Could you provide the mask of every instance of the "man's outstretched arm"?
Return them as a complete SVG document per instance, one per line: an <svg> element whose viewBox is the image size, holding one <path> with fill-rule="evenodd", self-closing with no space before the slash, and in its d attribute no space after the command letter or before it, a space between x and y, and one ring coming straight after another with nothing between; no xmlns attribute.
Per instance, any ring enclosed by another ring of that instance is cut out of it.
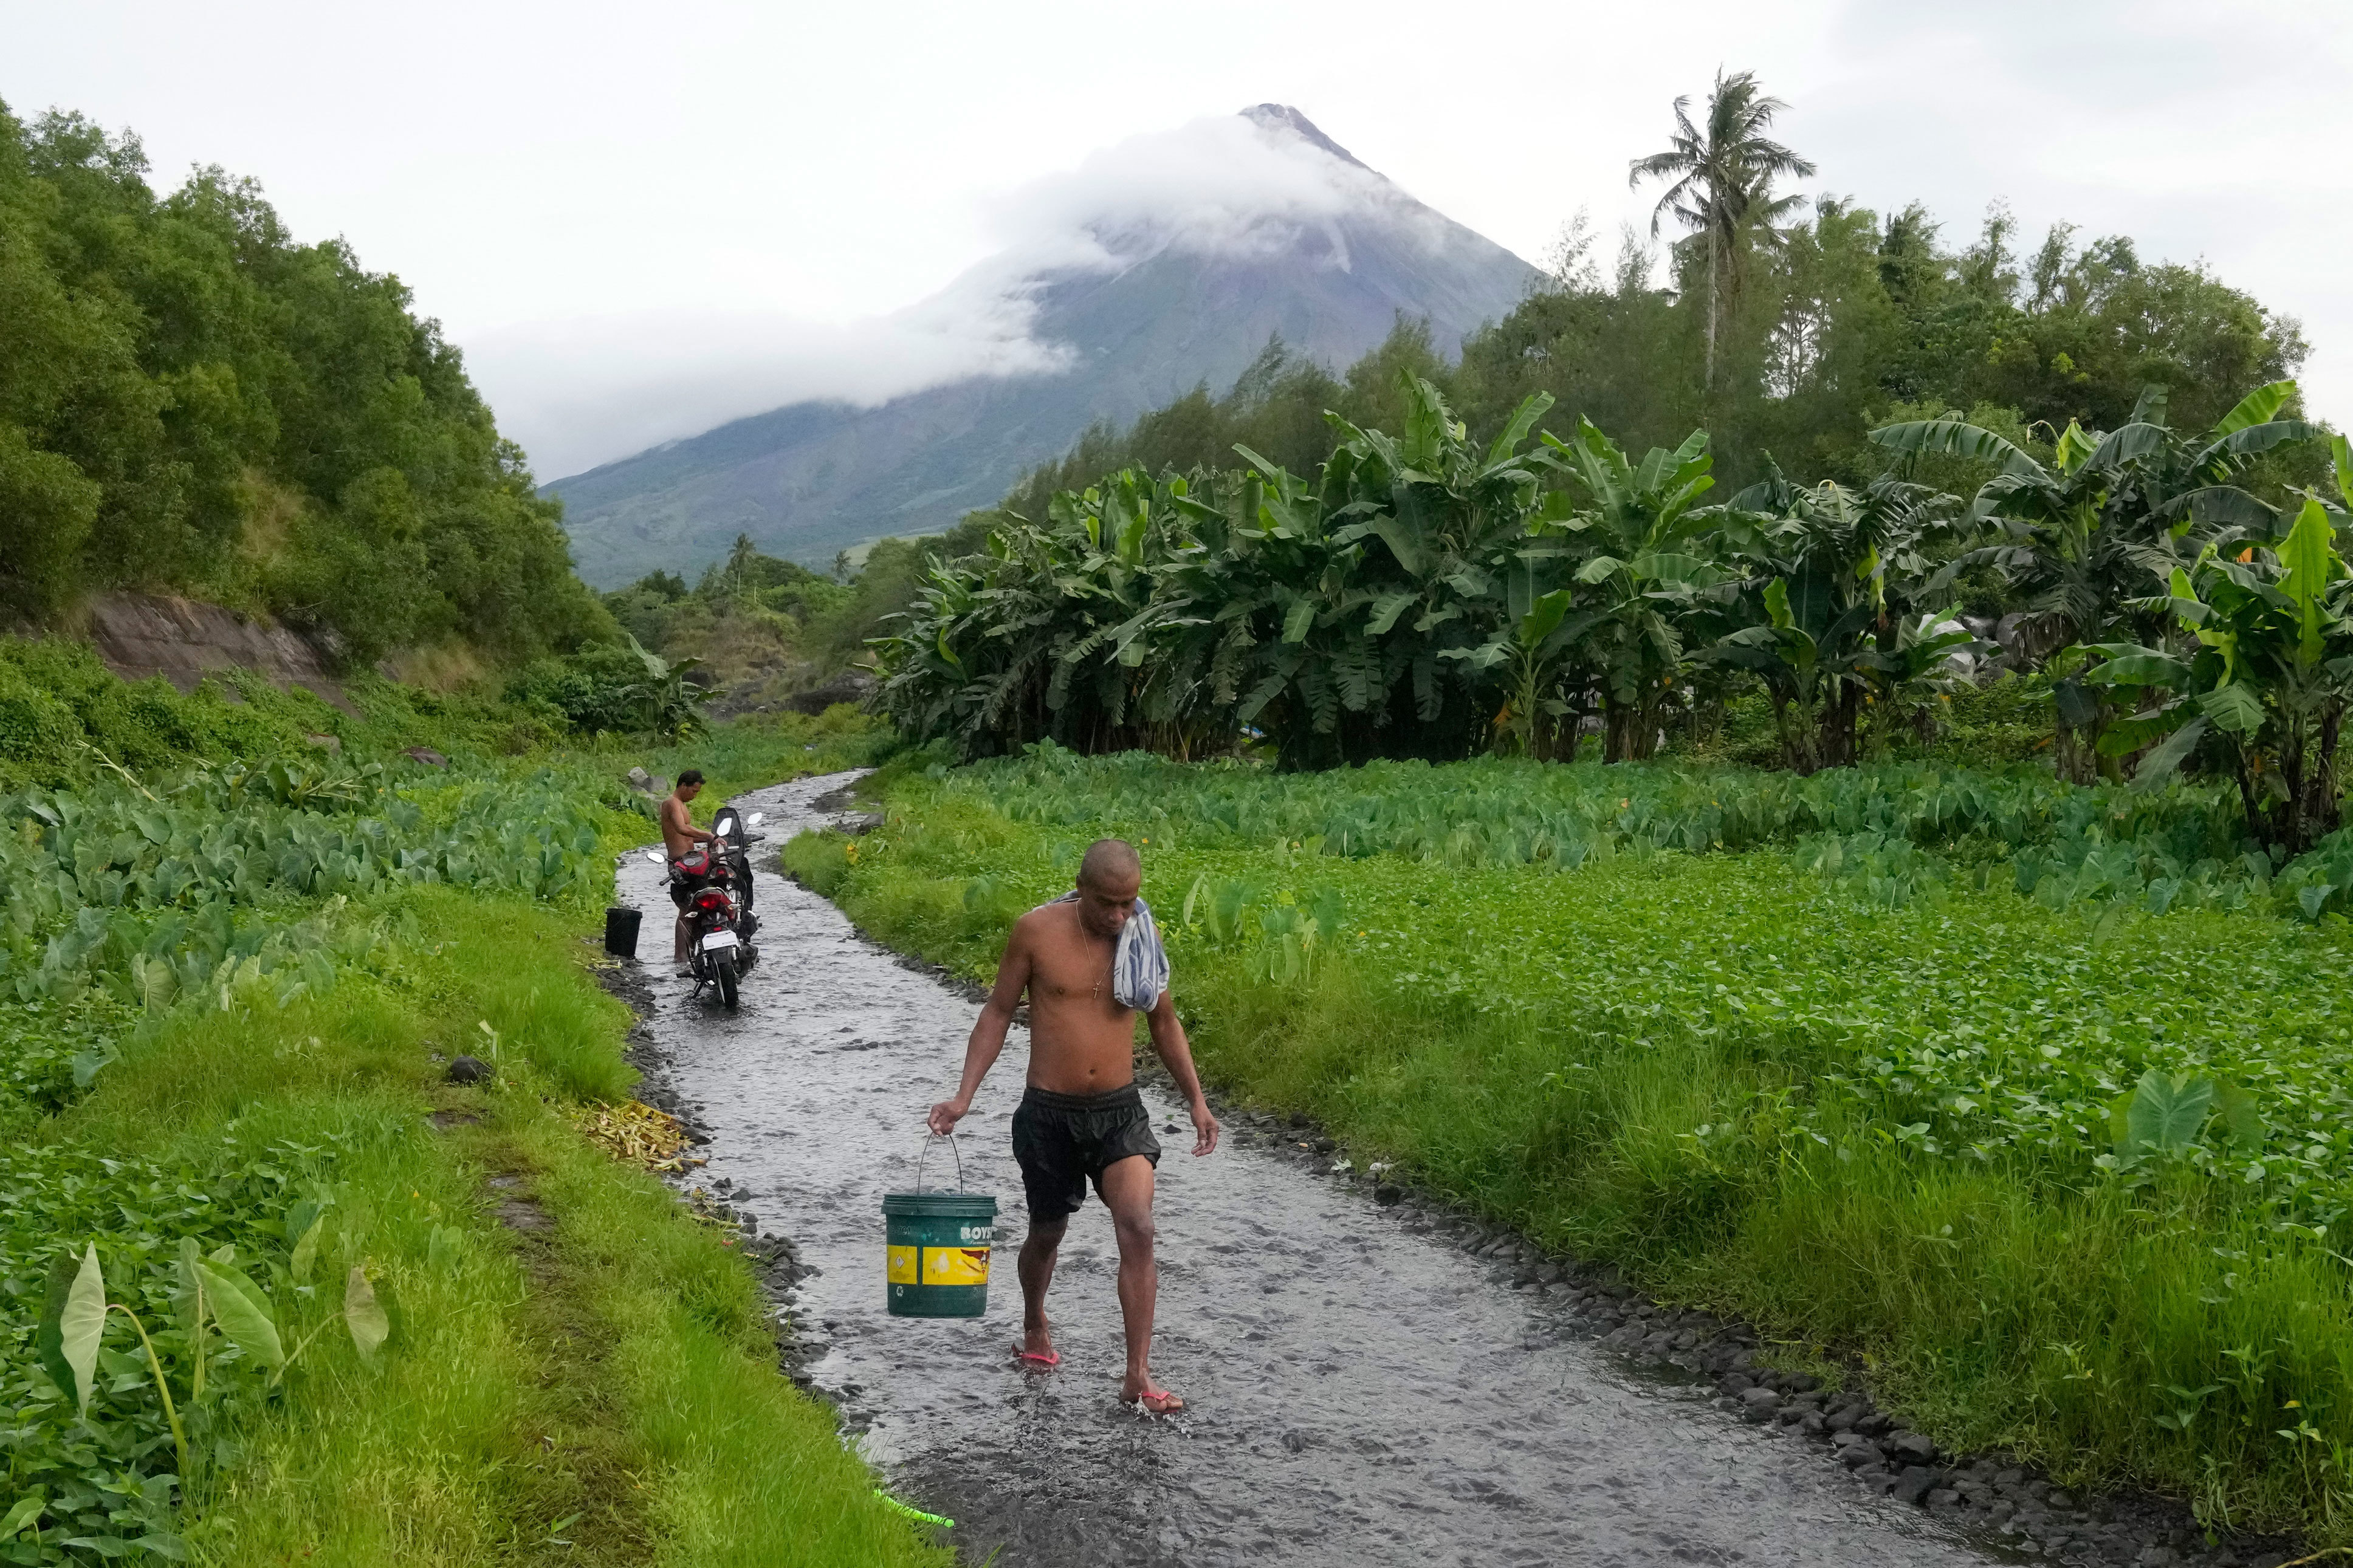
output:
<svg viewBox="0 0 2353 1568"><path fill-rule="evenodd" d="M1026 917L1014 926L999 965L995 984L969 1037L961 1079L955 1096L933 1107L926 1121L933 1133L945 1137L967 1112L980 1083L1000 1055L1018 1002L1029 978L1030 959Z"/></svg>
<svg viewBox="0 0 2353 1568"><path fill-rule="evenodd" d="M1155 1049L1186 1100L1198 1137L1193 1153L1198 1157L1210 1152L1218 1143L1220 1127L1207 1104L1189 1050L1189 1043L1174 1007L1172 993L1165 988L1153 1008L1146 1015L1147 1028Z"/></svg>

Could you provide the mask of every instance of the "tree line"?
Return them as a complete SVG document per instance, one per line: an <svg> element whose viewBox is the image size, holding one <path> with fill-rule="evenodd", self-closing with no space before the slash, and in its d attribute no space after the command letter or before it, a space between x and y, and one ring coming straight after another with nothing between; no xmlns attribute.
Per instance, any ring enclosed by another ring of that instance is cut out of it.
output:
<svg viewBox="0 0 2353 1568"><path fill-rule="evenodd" d="M2150 384L2170 388L2172 419L2184 429L2211 426L2247 388L2295 376L2309 352L2298 325L2197 265L2147 262L2125 236L2084 240L2063 222L2031 244L1999 206L1960 244L1918 203L1887 216L1831 195L1810 201L1780 194L1776 182L1813 166L1765 135L1779 105L1744 72L1720 79L1697 113L1679 100L1668 149L1629 171L1639 184L1664 183L1652 228L1627 231L1610 265L1582 219L1569 226L1543 280L1513 311L1451 351L1410 319L1359 363L1336 373L1291 353L1278 341L1224 394L1203 385L1122 428L1102 424L1012 488L1003 510L1040 520L1054 495L1131 465L1151 472L1232 466L1238 442L1295 472L1311 472L1340 442L1325 409L1361 427L1398 430L1406 416L1400 372L1429 380L1472 429L1498 430L1527 395L1548 394L1564 429L1582 416L1633 449L1672 448L1694 427L1710 431L1719 480L1741 488L1771 468L1862 485L1886 466L1866 433L1879 425L1957 412L2042 458L2063 428L2117 429ZM2271 482L2321 482L2326 468L2300 450L2263 471ZM1957 465L1926 464L1922 477L1966 489L1984 477ZM1661 256L1652 240L1668 226L1682 231Z"/></svg>
<svg viewBox="0 0 2353 1568"><path fill-rule="evenodd" d="M2327 433L2301 418L2290 373L2306 354L2297 328L2198 268L2144 264L2121 237L2077 247L2063 224L2023 260L1999 210L1971 247L1947 252L1916 205L1889 219L1826 197L1804 218L1774 181L1812 167L1765 134L1779 107L1746 74L1720 78L1698 117L1680 100L1671 148L1632 165L1632 179L1665 181L1657 218L1683 225L1664 288L1638 234L1605 284L1574 226L1548 283L1447 363L1411 321L1342 375L1270 348L1223 398L1199 388L1121 430L1101 426L961 529L881 650L884 707L910 731L983 755L1049 738L1086 752L1137 747L1191 756L1263 740L1292 767L1495 750L1573 761L1591 728L1609 762L1649 757L1671 721L1708 714L1746 691L1768 699L1786 765L1806 772L1856 762L1866 729L1921 722L1929 701L1990 655L2048 689L2060 774L2155 782L2187 765L2236 780L2252 829L2298 849L2337 825L2335 752L2353 650Z"/></svg>
<svg viewBox="0 0 2353 1568"><path fill-rule="evenodd" d="M1088 752L1138 748L1192 757L1264 739L1291 767L1499 751L1572 762L1589 726L1611 762L1649 758L1671 721L1747 687L1769 699L1788 765L1804 772L1854 763L1865 709L1891 722L1966 676L1957 657L2000 653L2050 685L2062 775L2158 781L2189 763L2239 782L2251 830L2297 851L2337 825L2335 755L2353 670L2353 586L2337 549L2345 508L2310 489L2263 496L2249 485L2263 464L2325 434L2292 414L2293 381L2253 388L2203 430L2175 429L2165 389L2150 386L2113 432L2070 423L2042 460L1996 431L1954 417L1892 422L1868 433L1889 466L1862 485L1768 475L1719 502L1707 433L1634 457L1583 417L1566 438L1539 429L1554 404L1536 392L1483 444L1429 380L1407 374L1397 390L1407 414L1395 436L1332 416L1338 447L1308 476L1245 449L1246 468L1153 475L1131 467L1052 500L1044 521L1003 517L982 553L935 565L881 651L881 707L908 731L983 755L1048 739ZM1989 578L2010 616L2002 649L1960 620L1962 582ZM1974 465L1989 475L1967 500L1916 477L1929 462ZM2335 438L2337 488L2353 497L2353 456Z"/></svg>
<svg viewBox="0 0 2353 1568"><path fill-rule="evenodd" d="M518 660L614 634L609 617L572 570L556 504L538 499L520 449L503 439L436 321L417 319L398 279L365 270L343 241L297 244L253 182L203 167L169 195L156 195L138 139L55 111L26 124L0 105L0 617L54 625L90 593L116 587L179 592L273 615L314 635L350 664L364 665L393 650L459 638L500 660Z"/></svg>

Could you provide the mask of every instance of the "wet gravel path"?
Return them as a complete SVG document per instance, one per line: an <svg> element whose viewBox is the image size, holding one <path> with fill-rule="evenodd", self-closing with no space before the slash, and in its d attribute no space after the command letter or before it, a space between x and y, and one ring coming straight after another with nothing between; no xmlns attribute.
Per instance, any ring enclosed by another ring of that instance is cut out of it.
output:
<svg viewBox="0 0 2353 1568"><path fill-rule="evenodd" d="M805 1369L902 1497L962 1521L953 1536L974 1563L1079 1564L1963 1564L2001 1560L1989 1542L1857 1485L1820 1447L1720 1409L1714 1382L1644 1373L1574 1326L1557 1294L1513 1287L1513 1270L1468 1256L1447 1221L1309 1170L1293 1144L1263 1138L1195 1161L1175 1099L1147 1084L1164 1144L1158 1202L1162 1287L1155 1372L1191 1403L1177 1419L1148 1421L1116 1402L1121 1354L1111 1226L1092 1200L1073 1221L1053 1291L1061 1371L1025 1373L1010 1361L1019 1309L1009 1249L999 1251L987 1318L968 1323L892 1320L883 1313L881 1194L912 1185L924 1110L952 1089L976 1005L858 936L835 907L773 873L761 873L762 956L733 1016L687 1000L687 986L651 963L649 1033L676 1094L712 1138L702 1179L768 1234L791 1238L805 1269L790 1304ZM1008 1135L1027 1046L1018 1030L959 1138L966 1184L999 1195L1001 1237L1017 1239L1027 1226ZM765 811L771 848L808 823L838 777L802 781L738 799ZM658 868L632 857L620 868L621 899L647 909L645 953L663 958L668 909Z"/></svg>

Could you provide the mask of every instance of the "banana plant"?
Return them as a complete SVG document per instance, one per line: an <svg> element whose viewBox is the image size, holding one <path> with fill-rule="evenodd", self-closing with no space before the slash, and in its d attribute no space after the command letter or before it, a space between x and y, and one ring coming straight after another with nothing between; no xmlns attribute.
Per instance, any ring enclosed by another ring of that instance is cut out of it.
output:
<svg viewBox="0 0 2353 1568"><path fill-rule="evenodd" d="M1576 606L1557 632L1599 679L1605 709L1605 761L1643 761L1654 753L1663 715L1676 702L1673 683L1686 663L1686 628L1704 598L1732 581L1717 560L1716 513L1696 504L1714 485L1706 433L1695 431L1673 452L1653 447L1638 465L1582 416L1569 441L1544 435L1549 464L1582 488L1586 501L1563 521L1563 533L1575 556Z"/></svg>
<svg viewBox="0 0 2353 1568"><path fill-rule="evenodd" d="M2168 777L2203 744L2216 749L2237 781L2248 832L2293 857L2340 826L2337 759L2343 718L2353 691L2353 578L2337 550L2334 519L2317 497L2307 496L2283 537L2233 552L2211 542L2189 567L2168 570L2166 593L2140 602L2147 610L2169 616L2186 636L2174 647L2120 642L2094 646L2087 681L2133 694L2145 708L2119 726L2129 744L2153 747L2136 773L2136 786L2148 788ZM2353 461L2340 460L2348 483L2353 483Z"/></svg>
<svg viewBox="0 0 2353 1568"><path fill-rule="evenodd" d="M684 737L708 722L687 678L702 666L701 659L691 658L672 661L644 647L632 634L623 633L628 647L639 661L645 678L622 688L622 699L637 706L648 729L659 734Z"/></svg>
<svg viewBox="0 0 2353 1568"><path fill-rule="evenodd" d="M1860 711L1866 700L1898 706L1936 680L1955 653L1980 646L1970 633L1949 628L1953 609L1937 615L1926 608L1923 589L1935 570L1930 549L1950 528L1935 495L1924 488L1884 476L1860 490L1828 482L1808 489L1788 485L1777 472L1737 495L1725 510L1745 568L1741 600L1753 607L1748 622L1708 649L1710 657L1754 671L1771 698L1787 765L1801 774L1855 763Z"/></svg>
<svg viewBox="0 0 2353 1568"><path fill-rule="evenodd" d="M1899 456L1943 454L1997 463L2000 470L1978 491L1968 519L1998 529L2000 538L1954 561L1944 581L1976 563L1991 563L2022 597L2027 636L2049 658L2062 648L2117 639L2147 640L2161 629L2140 609L2147 557L2153 551L2187 563L2206 542L2221 543L2242 531L2269 529L2274 510L2234 481L2263 453L2312 437L2315 428L2300 419L2279 416L2297 395L2295 382L2283 380L2253 390L2204 437L2187 441L2165 424L2167 394L2161 385L2145 387L2129 421L2114 432L2087 432L2073 422L2059 436L2049 468L1996 433L1954 418L1902 423L1873 430L1869 439ZM2052 671L2062 775L2087 783L2100 768L2101 739L2116 715L2100 683L2086 679L2087 669L2063 666Z"/></svg>

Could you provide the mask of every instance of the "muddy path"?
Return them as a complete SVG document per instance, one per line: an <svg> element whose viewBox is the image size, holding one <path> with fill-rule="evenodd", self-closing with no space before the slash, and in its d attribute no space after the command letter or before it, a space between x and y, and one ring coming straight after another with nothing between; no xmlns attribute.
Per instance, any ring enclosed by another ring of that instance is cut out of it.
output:
<svg viewBox="0 0 2353 1568"><path fill-rule="evenodd" d="M883 1313L881 1194L912 1184L924 1109L952 1089L975 1003L859 937L833 906L771 872L760 873L763 957L733 1016L693 1003L665 963L669 906L657 868L633 857L621 868L621 898L645 909L649 1032L675 1092L711 1136L702 1182L795 1247L805 1268L788 1308L805 1370L902 1496L961 1521L954 1536L972 1563L1060 1564L1965 1564L2006 1560L1991 1535L1865 1489L1813 1443L1725 1411L1713 1379L1643 1373L1576 1325L1559 1298L1466 1252L1448 1221L1312 1170L1293 1142L1263 1137L1195 1161L1175 1100L1146 1085L1164 1142L1158 1204L1162 1286L1155 1372L1191 1403L1182 1417L1151 1422L1116 1403L1121 1355L1110 1222L1092 1199L1072 1221L1053 1296L1062 1369L1024 1373L1009 1359L1019 1308L1009 1252L1000 1252L987 1318L967 1323L892 1320ZM1018 1031L959 1137L966 1184L999 1195L1001 1237L1018 1237L1027 1224L1008 1136L1027 1046ZM807 824L838 777L801 781L738 800L766 812L770 849Z"/></svg>

